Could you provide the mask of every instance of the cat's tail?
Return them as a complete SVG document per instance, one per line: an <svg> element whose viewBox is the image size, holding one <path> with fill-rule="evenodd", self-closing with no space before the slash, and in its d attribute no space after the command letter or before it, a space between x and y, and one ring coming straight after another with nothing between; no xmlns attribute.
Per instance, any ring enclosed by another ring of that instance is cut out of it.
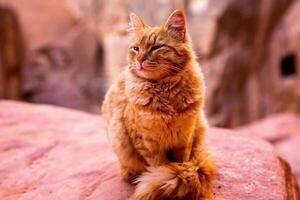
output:
<svg viewBox="0 0 300 200"><path fill-rule="evenodd" d="M156 167L152 167L148 168L148 171L143 174L137 180L137 186L135 194L137 200L151 200L174 199L186 199L193 200L206 199L210 197L211 193L211 186L213 181L215 177L216 169L215 164L211 157L207 154L199 159L197 159L189 162L177 163L174 162Z"/></svg>

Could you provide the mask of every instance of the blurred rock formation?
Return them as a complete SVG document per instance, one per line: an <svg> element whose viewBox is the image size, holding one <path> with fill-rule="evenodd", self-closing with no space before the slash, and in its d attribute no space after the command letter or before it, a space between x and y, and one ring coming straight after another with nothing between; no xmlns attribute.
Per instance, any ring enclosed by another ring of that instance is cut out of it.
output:
<svg viewBox="0 0 300 200"><path fill-rule="evenodd" d="M23 35L20 24L19 19L17 15L13 10L8 7L0 7L0 98L20 100L21 98L22 71L22 68L25 62L25 48L23 39Z"/></svg>
<svg viewBox="0 0 300 200"><path fill-rule="evenodd" d="M22 94L25 100L42 103L53 104L94 112L99 112L99 102L103 96L105 85L105 81L101 71L103 66L103 47L101 42L97 38L93 32L69 4L67 1L55 0L51 1L29 0L25 2L21 0L0 0L0 5L9 7L19 16L26 41L27 47L27 61L23 68L23 75Z"/></svg>
<svg viewBox="0 0 300 200"><path fill-rule="evenodd" d="M10 8L18 16L25 40L27 53L24 68L21 94L27 101L60 105L98 113L99 105L107 88L116 78L126 65L127 48L130 40L127 30L128 25L128 15L131 10L139 15L150 25L158 25L164 22L172 11L178 7L186 11L188 22L188 28L191 35L196 53L204 70L207 81L207 95L206 110L212 125L227 127L235 127L261 118L273 113L288 111L300 112L300 76L299 72L300 40L300 26L298 21L300 2L295 0L261 0L151 0L146 2L138 0L55 0L49 1L29 0L25 3L21 0L0 0L0 6Z"/></svg>
<svg viewBox="0 0 300 200"><path fill-rule="evenodd" d="M212 41L211 48L204 61L208 86L207 108L207 112L210 117L210 122L214 125L225 127L233 127L253 121L275 112L294 111L299 111L300 77L299 73L300 67L297 60L300 54L299 42L300 34L300 24L297 19L299 11L299 1L288 0L286 1L272 0L260 1L246 0L242 1L236 0L232 0L225 8L218 18L213 43Z"/></svg>

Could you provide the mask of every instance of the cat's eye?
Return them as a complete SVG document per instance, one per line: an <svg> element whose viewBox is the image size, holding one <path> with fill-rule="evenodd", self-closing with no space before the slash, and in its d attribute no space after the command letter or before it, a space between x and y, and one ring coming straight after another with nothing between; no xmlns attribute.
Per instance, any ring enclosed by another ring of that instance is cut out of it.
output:
<svg viewBox="0 0 300 200"><path fill-rule="evenodd" d="M154 51L159 49L163 47L165 45L156 45L152 47L150 51Z"/></svg>
<svg viewBox="0 0 300 200"><path fill-rule="evenodd" d="M139 47L135 46L134 45L133 50L138 51L139 51Z"/></svg>

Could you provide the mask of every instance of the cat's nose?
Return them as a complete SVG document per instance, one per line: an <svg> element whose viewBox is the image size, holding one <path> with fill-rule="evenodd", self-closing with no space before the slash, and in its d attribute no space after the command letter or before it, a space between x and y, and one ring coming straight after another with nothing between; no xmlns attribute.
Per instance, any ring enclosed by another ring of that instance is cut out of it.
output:
<svg viewBox="0 0 300 200"><path fill-rule="evenodd" d="M137 60L142 67L143 62L146 60L146 57L142 55L140 56L139 57L138 55Z"/></svg>
<svg viewBox="0 0 300 200"><path fill-rule="evenodd" d="M139 70L143 69L143 63L146 59L146 57L144 56L138 56L137 58L138 64L137 62L137 67Z"/></svg>

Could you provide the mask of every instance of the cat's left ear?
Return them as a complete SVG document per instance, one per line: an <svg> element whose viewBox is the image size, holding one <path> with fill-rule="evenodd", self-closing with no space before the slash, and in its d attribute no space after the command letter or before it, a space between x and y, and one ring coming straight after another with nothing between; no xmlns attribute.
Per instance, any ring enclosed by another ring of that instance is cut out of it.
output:
<svg viewBox="0 0 300 200"><path fill-rule="evenodd" d="M176 38L174 39L182 40L185 38L186 32L186 21L184 13L180 10L175 10L169 17L165 24L165 27L170 36Z"/></svg>

